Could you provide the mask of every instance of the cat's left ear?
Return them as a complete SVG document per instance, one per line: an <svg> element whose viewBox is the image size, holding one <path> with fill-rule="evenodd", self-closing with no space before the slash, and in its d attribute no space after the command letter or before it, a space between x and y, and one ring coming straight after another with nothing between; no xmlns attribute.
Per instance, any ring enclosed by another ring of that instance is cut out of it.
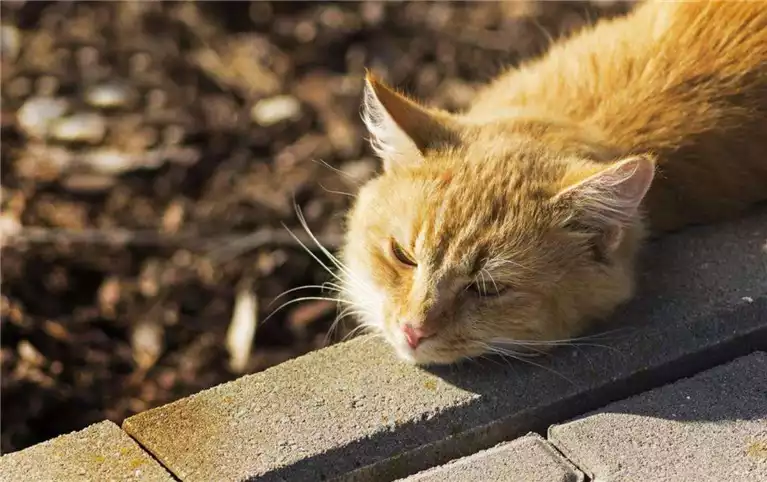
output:
<svg viewBox="0 0 767 482"><path fill-rule="evenodd" d="M601 246L611 251L618 247L622 239L623 229L637 220L641 203L649 189L655 174L655 160L648 156L636 156L615 163L594 173L587 174L585 178L566 187L554 197L553 202L567 202L574 211L575 221L578 225L589 227L602 235Z"/></svg>
<svg viewBox="0 0 767 482"><path fill-rule="evenodd" d="M383 159L385 169L389 169L393 165L420 161L427 150L458 143L458 124L449 113L424 107L391 89L368 72L365 81L363 119L369 131L371 144L376 153Z"/></svg>

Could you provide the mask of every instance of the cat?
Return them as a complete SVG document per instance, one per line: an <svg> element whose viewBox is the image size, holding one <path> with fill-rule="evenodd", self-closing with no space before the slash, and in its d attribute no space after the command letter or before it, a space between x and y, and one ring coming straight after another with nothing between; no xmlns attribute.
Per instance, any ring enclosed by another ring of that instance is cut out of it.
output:
<svg viewBox="0 0 767 482"><path fill-rule="evenodd" d="M706 2L678 3L647 1L623 17L601 21L552 46L544 56L507 71L479 91L470 106L462 113L451 113L422 105L389 87L368 71L365 82L363 118L370 133L372 148L382 160L383 172L363 186L349 212L340 264L344 301L357 311L361 324L381 333L401 359L417 364L450 364L460 360L532 345L537 350L577 335L633 296L637 254L647 237L687 226L729 218L767 197L767 6L764 2L722 3Z"/></svg>

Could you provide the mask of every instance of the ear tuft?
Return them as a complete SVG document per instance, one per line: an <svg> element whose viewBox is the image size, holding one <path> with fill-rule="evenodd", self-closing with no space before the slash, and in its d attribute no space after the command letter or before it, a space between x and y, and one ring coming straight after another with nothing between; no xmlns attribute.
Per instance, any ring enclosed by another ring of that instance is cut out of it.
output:
<svg viewBox="0 0 767 482"><path fill-rule="evenodd" d="M414 143L391 116L379 97L379 92L385 92L386 87L378 81L372 73L366 70L362 117L370 136L371 146L376 155L384 161L385 165L390 162L399 162L407 157L419 155L417 147Z"/></svg>
<svg viewBox="0 0 767 482"><path fill-rule="evenodd" d="M576 225L586 226L602 235L599 245L611 250L617 248L623 236L623 230L637 220L641 203L650 187L655 174L655 161L649 156L636 156L618 162L564 189L553 198L554 202L568 202L574 211Z"/></svg>
<svg viewBox="0 0 767 482"><path fill-rule="evenodd" d="M366 71L362 118L370 134L371 145L377 155L383 159L386 168L393 163L397 164L422 160L422 156L427 149L456 141L457 124L451 116L444 112L427 109L393 90L377 79L371 72Z"/></svg>
<svg viewBox="0 0 767 482"><path fill-rule="evenodd" d="M630 224L636 217L639 207L647 192L654 177L655 163L653 159L647 156L636 156L618 162L566 188L555 196L554 200L566 200L573 203L578 213L588 221L600 224L621 225Z"/></svg>

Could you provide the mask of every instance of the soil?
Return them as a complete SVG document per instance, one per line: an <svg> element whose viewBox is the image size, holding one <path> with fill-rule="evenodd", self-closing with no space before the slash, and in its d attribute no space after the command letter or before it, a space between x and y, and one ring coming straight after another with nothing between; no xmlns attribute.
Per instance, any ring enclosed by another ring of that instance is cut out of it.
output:
<svg viewBox="0 0 767 482"><path fill-rule="evenodd" d="M328 335L337 313L333 301L310 299L275 310L283 302L329 295L316 288L331 277L287 231L293 232L315 255L323 256L298 221L301 212L310 230L332 251L343 234L343 216L358 185L375 174L380 167L367 145L358 110L365 66L409 93L443 108L459 109L471 99L472 89L503 69L544 52L550 41L600 17L624 13L631 4L610 2L412 2L319 3L311 2L16 2L2 1L2 284L2 452L15 451L106 418L118 423L128 416L339 341L350 331L345 326ZM226 342L233 324L238 344ZM306 284L311 287L277 296Z"/></svg>

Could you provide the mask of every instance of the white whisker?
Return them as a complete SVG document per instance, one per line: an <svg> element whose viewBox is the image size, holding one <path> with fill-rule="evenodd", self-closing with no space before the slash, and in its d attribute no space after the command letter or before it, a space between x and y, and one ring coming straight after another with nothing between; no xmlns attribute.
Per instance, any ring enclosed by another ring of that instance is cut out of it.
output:
<svg viewBox="0 0 767 482"><path fill-rule="evenodd" d="M519 361L532 365L550 372L556 375L574 385L576 385L573 381L555 370L552 369L541 364L536 363L524 358L525 357L520 357L512 352L495 347L491 345L486 345L486 349L491 352L497 354L511 357Z"/></svg>
<svg viewBox="0 0 767 482"><path fill-rule="evenodd" d="M346 178L354 184L358 186L360 185L360 182L355 178L349 174L331 165L325 161L317 159L314 159L311 161L317 163Z"/></svg>
<svg viewBox="0 0 767 482"><path fill-rule="evenodd" d="M347 317L351 315L361 316L363 314L359 308L353 305L348 307L347 307L341 312L337 315L334 321L331 325L327 333L326 338L326 344L329 339L334 333L337 329L341 321Z"/></svg>
<svg viewBox="0 0 767 482"><path fill-rule="evenodd" d="M283 222L283 226L303 249L318 263L320 264L323 269L327 272L334 278L343 284L344 280L335 273L326 265L294 234L290 230Z"/></svg>
<svg viewBox="0 0 767 482"><path fill-rule="evenodd" d="M358 197L356 194L349 193L341 191L332 190L325 188L321 183L320 186L325 192L332 194L336 194L345 196L350 197L354 199Z"/></svg>
<svg viewBox="0 0 767 482"><path fill-rule="evenodd" d="M320 300L325 301L329 301L337 303L348 304L353 304L350 302L345 300L316 296L312 296L308 297L303 297L290 300L282 304L263 320L262 323L267 322L273 316L282 309L292 304L304 301Z"/></svg>
<svg viewBox="0 0 767 482"><path fill-rule="evenodd" d="M297 287L287 290L283 292L272 300L267 307L269 307L273 304L279 299L291 293L302 290L307 289L319 289L323 291L335 292L339 293L343 290L339 287L334 287L329 289L324 286L329 283L325 283L322 285L305 285Z"/></svg>
<svg viewBox="0 0 767 482"><path fill-rule="evenodd" d="M500 293L498 286L495 281L492 275L487 269L483 267L481 271L482 273L482 271L486 272L492 283L493 284L496 291L496 293Z"/></svg>
<svg viewBox="0 0 767 482"><path fill-rule="evenodd" d="M294 207L300 223L303 228L322 252L338 270L354 281L359 284L360 287L369 293L373 292L364 282L359 279L339 260L323 246L320 243L309 227L297 203L294 202ZM344 280L336 274L331 272L332 275L344 284ZM315 256L312 257L322 264L320 260ZM330 268L325 267L328 272Z"/></svg>
<svg viewBox="0 0 767 482"><path fill-rule="evenodd" d="M348 340L359 334L367 329L370 329L370 327L362 324L356 327L349 332L344 337L341 341L343 342Z"/></svg>
<svg viewBox="0 0 767 482"><path fill-rule="evenodd" d="M617 348L602 344L579 341L590 339L587 337L576 338L561 340L527 340L505 339L497 338L492 340L492 344L505 345L512 345L533 350L541 354L549 354L545 351L539 350L535 347L594 347L607 349L622 354Z"/></svg>
<svg viewBox="0 0 767 482"><path fill-rule="evenodd" d="M495 257L487 260L487 261L484 265L485 268L490 269L496 269L506 265L511 265L516 268L520 268L529 271L534 271L533 269L513 260L509 259L505 259L501 257Z"/></svg>

